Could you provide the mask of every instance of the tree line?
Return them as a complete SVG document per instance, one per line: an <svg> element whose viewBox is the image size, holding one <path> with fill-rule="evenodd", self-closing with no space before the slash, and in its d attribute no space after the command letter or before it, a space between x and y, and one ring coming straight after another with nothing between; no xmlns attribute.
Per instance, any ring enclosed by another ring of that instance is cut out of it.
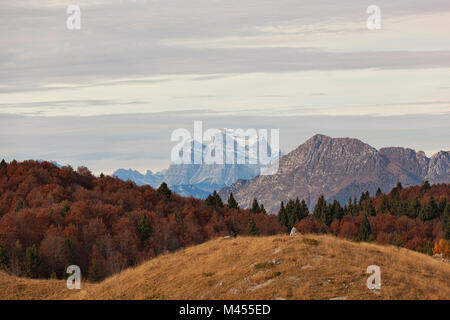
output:
<svg viewBox="0 0 450 320"><path fill-rule="evenodd" d="M448 200L450 193L450 185L445 184L431 185L426 180L422 186L417 186L405 188L399 182L387 195L378 188L374 197L370 196L369 191L363 192L358 200L355 198L351 199L343 206L336 200L327 203L323 195L319 197L311 215L308 214L308 209L304 200L288 200L286 207L282 201L278 214L278 221L289 229L294 226L302 233L329 233L342 237L358 241L374 241L381 244L392 244L430 254L446 250L432 249L449 243L450 237L450 204Z"/></svg>
<svg viewBox="0 0 450 320"><path fill-rule="evenodd" d="M286 232L286 228L278 223L275 216L264 214L265 210L258 203L257 210L241 209L231 198L225 206L216 193L206 201L182 197L171 191L165 182L157 189L147 186L138 186L134 183L102 174L97 178L84 166L75 170L69 166L60 168L48 162L26 161L22 162L12 161L8 163L3 160L0 164L0 268L16 275L34 278L64 278L67 265L79 265L83 274L91 281L97 281L167 251L173 251L186 246L201 243L217 236L256 235L270 235Z"/></svg>

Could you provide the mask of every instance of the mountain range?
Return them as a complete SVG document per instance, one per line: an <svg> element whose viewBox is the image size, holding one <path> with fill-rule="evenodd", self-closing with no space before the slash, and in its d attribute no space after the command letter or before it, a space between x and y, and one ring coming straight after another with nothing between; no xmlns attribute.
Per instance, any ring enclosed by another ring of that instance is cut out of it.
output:
<svg viewBox="0 0 450 320"><path fill-rule="evenodd" d="M416 151L408 148L394 147L382 148L378 150L357 139L347 138L332 138L328 136L317 134L295 149L279 159L279 171L273 175L260 175L248 180L240 179L233 184L222 189L219 193L222 199L226 201L231 191L241 207L246 208L250 207L254 198L264 205L267 211L273 213L279 209L280 202L298 197L305 200L310 208L314 206L318 198L323 194L326 200L337 200L344 204L351 198L357 197L367 189L373 195L379 186L383 192L387 192L400 181L403 186L417 185L426 180L433 184L450 182L450 151L441 151L428 158L423 151Z"/></svg>
<svg viewBox="0 0 450 320"><path fill-rule="evenodd" d="M211 144L205 144L192 140L185 141L183 152L187 152L191 156L192 164L184 163L173 163L166 169L162 171L154 173L149 170L144 174L132 169L118 169L112 175L124 180L129 180L133 181L138 185L149 185L155 188L159 186L164 180L172 190L182 196L192 196L196 198L204 199L215 190L219 190L234 183L240 179L250 179L260 174L265 167L259 163L257 151L262 144L266 144L268 153L273 161L281 155L278 152L271 156L272 150L270 145L263 137L251 136L244 138L234 135L228 131L222 130L220 134L223 134L222 141L231 141L232 145L225 144L225 148L220 148L218 152L223 152L225 158L226 152L232 152L234 160L232 164L223 164L211 163L193 164L194 154L199 151L204 159L206 154L211 154ZM237 159L246 159L246 164L240 164ZM194 145L198 143L200 147L195 150Z"/></svg>

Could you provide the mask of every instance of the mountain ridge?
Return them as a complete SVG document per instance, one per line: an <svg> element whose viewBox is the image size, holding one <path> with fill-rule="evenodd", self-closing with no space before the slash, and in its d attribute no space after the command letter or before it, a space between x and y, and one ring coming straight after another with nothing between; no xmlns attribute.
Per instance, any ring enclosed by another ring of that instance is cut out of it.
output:
<svg viewBox="0 0 450 320"><path fill-rule="evenodd" d="M273 175L261 176L245 181L240 180L230 186L220 190L219 194L225 201L231 192L242 207L246 208L250 206L254 198L263 203L268 211L273 213L277 211L281 201L298 197L305 200L310 207L314 204L322 193L327 200L338 200L342 203L346 203L349 197L356 197L367 189L373 194L379 186L383 192L387 192L399 181L405 186L421 184L425 179L432 183L448 183L450 179L449 161L450 153L445 151L441 151L428 158L423 151L416 151L412 149L399 147L388 147L377 149L358 139L352 138L334 138L320 134L316 134L295 149L279 159L279 171Z"/></svg>

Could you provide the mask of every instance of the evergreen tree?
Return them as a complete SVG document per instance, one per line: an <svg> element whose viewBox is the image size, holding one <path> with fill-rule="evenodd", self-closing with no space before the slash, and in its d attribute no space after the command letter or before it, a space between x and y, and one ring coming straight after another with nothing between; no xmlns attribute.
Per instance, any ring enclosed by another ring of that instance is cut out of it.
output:
<svg viewBox="0 0 450 320"><path fill-rule="evenodd" d="M16 213L20 211L23 207L23 201L19 199L16 204L15 209L15 211Z"/></svg>
<svg viewBox="0 0 450 320"><path fill-rule="evenodd" d="M389 212L389 206L387 197L384 193L382 197L382 198L377 210L378 213L384 213Z"/></svg>
<svg viewBox="0 0 450 320"><path fill-rule="evenodd" d="M288 219L284 205L283 201L282 200L280 207L277 218L279 223L282 225L287 227L288 225Z"/></svg>
<svg viewBox="0 0 450 320"><path fill-rule="evenodd" d="M216 208L221 208L224 206L222 201L218 193L214 190L213 194L208 196L206 200L206 204L212 206Z"/></svg>
<svg viewBox="0 0 450 320"><path fill-rule="evenodd" d="M374 208L373 204L372 199L368 199L370 200L366 201L365 207L365 211L368 216L375 216L376 214L375 208Z"/></svg>
<svg viewBox="0 0 450 320"><path fill-rule="evenodd" d="M92 282L96 282L99 280L98 269L97 263L95 259L91 259L91 260L88 271L88 280Z"/></svg>
<svg viewBox="0 0 450 320"><path fill-rule="evenodd" d="M2 161L0 163L0 169L5 168L7 168L7 164L5 160L3 158Z"/></svg>
<svg viewBox="0 0 450 320"><path fill-rule="evenodd" d="M377 197L383 194L381 189L380 188L379 186L376 192L376 197Z"/></svg>
<svg viewBox="0 0 450 320"><path fill-rule="evenodd" d="M7 255L6 248L2 245L0 243L0 269L5 269L7 268L9 264L9 260Z"/></svg>
<svg viewBox="0 0 450 320"><path fill-rule="evenodd" d="M253 213L260 213L261 210L257 200L255 197L252 204L252 207L250 211Z"/></svg>
<svg viewBox="0 0 450 320"><path fill-rule="evenodd" d="M329 225L332 221L332 217L329 213L329 211L327 207L326 202L323 195L321 195L318 200L316 205L313 211L313 217L322 223L326 225Z"/></svg>
<svg viewBox="0 0 450 320"><path fill-rule="evenodd" d="M266 214L267 214L267 212L263 204L262 205L261 203L260 208L261 213Z"/></svg>
<svg viewBox="0 0 450 320"><path fill-rule="evenodd" d="M354 199L352 207L352 215L355 217L359 214L360 210L360 206L358 205L356 197L354 197Z"/></svg>
<svg viewBox="0 0 450 320"><path fill-rule="evenodd" d="M223 208L224 206L221 198L218 193L214 190L213 195L216 209L217 208Z"/></svg>
<svg viewBox="0 0 450 320"><path fill-rule="evenodd" d="M170 199L172 192L169 188L167 184L164 182L163 181L157 190L159 195L160 195L168 199Z"/></svg>
<svg viewBox="0 0 450 320"><path fill-rule="evenodd" d="M74 265L78 263L76 263L75 255L75 251L73 247L73 244L69 236L67 234L66 237L66 245L68 249L69 255L69 263L70 265Z"/></svg>
<svg viewBox="0 0 450 320"><path fill-rule="evenodd" d="M361 221L359 230L358 239L360 241L367 241L371 238L372 234L370 223L366 214L365 213Z"/></svg>
<svg viewBox="0 0 450 320"><path fill-rule="evenodd" d="M38 271L40 263L38 252L36 245L27 248L25 254L25 266L26 276L30 278L37 278L38 276Z"/></svg>
<svg viewBox="0 0 450 320"><path fill-rule="evenodd" d="M233 209L239 209L239 206L233 195L233 193L231 192L228 199L227 204L228 208Z"/></svg>
<svg viewBox="0 0 450 320"><path fill-rule="evenodd" d="M444 234L444 236L446 240L450 240L450 204L447 204L445 209L444 212L442 222L442 227Z"/></svg>
<svg viewBox="0 0 450 320"><path fill-rule="evenodd" d="M249 220L248 227L248 235L251 236L256 236L258 234L258 230L254 219L252 216Z"/></svg>
<svg viewBox="0 0 450 320"><path fill-rule="evenodd" d="M309 216L309 209L307 205L305 200L303 198L300 204L300 217L299 215L300 220Z"/></svg>
<svg viewBox="0 0 450 320"><path fill-rule="evenodd" d="M138 235L142 243L144 243L151 235L153 231L151 226L150 221L146 214L143 212L141 215L140 221L138 222L137 229Z"/></svg>
<svg viewBox="0 0 450 320"><path fill-rule="evenodd" d="M391 198L395 201L397 201L399 196L399 191L403 188L401 183L399 181L396 186L391 190L390 195L391 193Z"/></svg>
<svg viewBox="0 0 450 320"><path fill-rule="evenodd" d="M421 210L421 205L417 197L413 197L415 198L409 203L407 211L407 214L410 218L415 219L417 218Z"/></svg>
<svg viewBox="0 0 450 320"><path fill-rule="evenodd" d="M421 189L425 192L429 191L431 188L431 186L428 180L426 180L422 185Z"/></svg>
<svg viewBox="0 0 450 320"><path fill-rule="evenodd" d="M329 214L331 217L331 221L336 220L341 220L344 214L344 211L339 202L340 201L334 200L332 205L331 203L328 208Z"/></svg>
<svg viewBox="0 0 450 320"><path fill-rule="evenodd" d="M439 208L434 198L432 197L431 196L428 202L425 206L423 206L419 214L419 219L423 221L423 222L431 220L439 216Z"/></svg>
<svg viewBox="0 0 450 320"><path fill-rule="evenodd" d="M440 200L438 207L439 214L443 213L447 204L447 199L444 197L443 196Z"/></svg>

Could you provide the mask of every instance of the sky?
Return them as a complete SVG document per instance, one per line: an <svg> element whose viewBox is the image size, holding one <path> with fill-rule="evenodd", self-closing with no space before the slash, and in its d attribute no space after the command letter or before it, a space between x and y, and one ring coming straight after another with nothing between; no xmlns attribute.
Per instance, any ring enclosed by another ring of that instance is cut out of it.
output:
<svg viewBox="0 0 450 320"><path fill-rule="evenodd" d="M176 144L170 141L171 132L179 127L192 131L194 120L202 120L205 127L280 129L280 145L283 152L289 152L317 132L335 137L355 137L377 148L387 146L402 146L425 151L429 157L438 150L450 150L450 2L446 0L407 0L365 2L360 0L349 0L344 3L328 0L309 1L295 0L109 0L80 0L74 3L70 0L5 0L0 2L0 157L10 160L45 159L75 166L86 165L94 172L110 173L119 168L158 171L170 165L170 149ZM69 30L66 25L68 5L79 5L81 12L81 29ZM369 5L378 5L381 13L381 29L369 30L366 25Z"/></svg>

